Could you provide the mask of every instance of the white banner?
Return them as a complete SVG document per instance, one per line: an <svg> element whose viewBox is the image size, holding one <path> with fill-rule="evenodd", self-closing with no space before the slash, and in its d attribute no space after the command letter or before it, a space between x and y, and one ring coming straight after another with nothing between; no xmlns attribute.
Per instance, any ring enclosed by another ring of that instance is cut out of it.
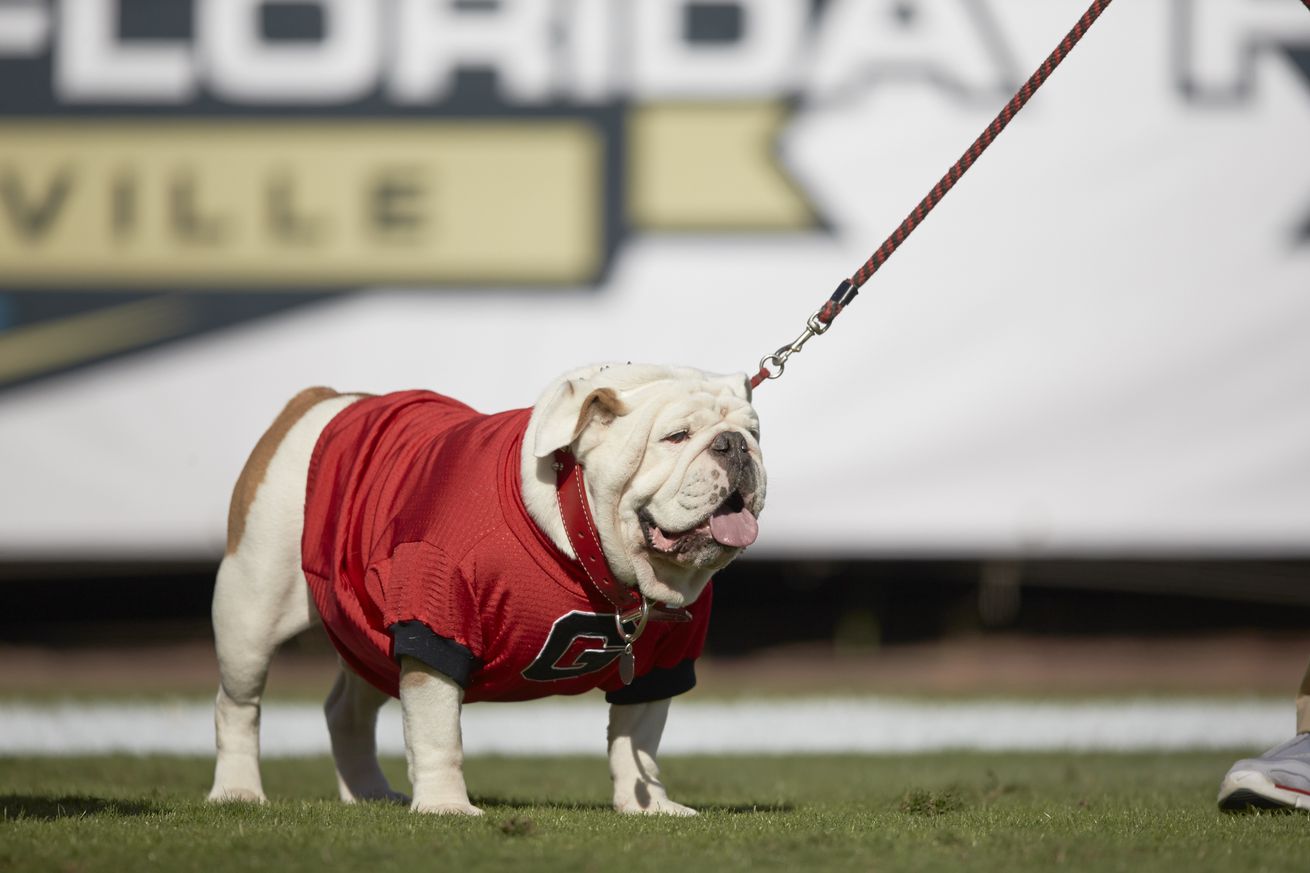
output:
<svg viewBox="0 0 1310 873"><path fill-rule="evenodd" d="M1310 17L1296 0L1117 2L1004 134L835 324L756 394L771 488L754 556L1253 554L1310 555ZM851 273L951 164L1083 11L1082 0L832 0L787 22L766 3L740 3L716 39L739 45L752 77L715 74L732 60L708 42L638 51L630 68L598 71L576 56L566 103L612 86L633 106L674 99L713 107L747 100L788 100L774 146L782 172L823 221L810 229L695 226L652 196L595 284L375 288L14 387L0 395L0 559L213 558L222 553L228 492L254 442L291 394L308 385L375 391L427 386L489 411L527 405L558 371L597 359L679 362L719 371L754 370L761 355L792 339L839 279ZM514 100L539 100L523 71L501 77ZM507 222L535 195L529 187L494 203ZM400 72L410 101L421 99L413 70ZM689 17L694 3L651 3ZM520 40L527 22L507 20L505 32Z"/></svg>

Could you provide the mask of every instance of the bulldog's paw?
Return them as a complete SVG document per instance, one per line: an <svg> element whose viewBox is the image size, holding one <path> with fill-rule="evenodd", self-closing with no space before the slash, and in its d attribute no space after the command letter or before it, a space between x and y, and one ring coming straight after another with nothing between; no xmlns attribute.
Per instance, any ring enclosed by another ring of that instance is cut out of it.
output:
<svg viewBox="0 0 1310 873"><path fill-rule="evenodd" d="M635 799L624 801L615 801L614 806L615 810L621 814L628 815L666 815L683 817L694 816L698 814L696 810L666 798L651 798L649 802L643 806Z"/></svg>
<svg viewBox="0 0 1310 873"><path fill-rule="evenodd" d="M412 800L409 795L392 790L387 789L343 797L343 800L347 803L369 802L392 803L406 806L411 805Z"/></svg>
<svg viewBox="0 0 1310 873"><path fill-rule="evenodd" d="M222 788L215 786L208 795L207 800L212 803L244 803L263 804L267 803L267 797L260 791L255 789L239 788Z"/></svg>
<svg viewBox="0 0 1310 873"><path fill-rule="evenodd" d="M415 800L410 807L413 812L432 815L455 815L478 816L484 815L484 811L468 803L421 803Z"/></svg>

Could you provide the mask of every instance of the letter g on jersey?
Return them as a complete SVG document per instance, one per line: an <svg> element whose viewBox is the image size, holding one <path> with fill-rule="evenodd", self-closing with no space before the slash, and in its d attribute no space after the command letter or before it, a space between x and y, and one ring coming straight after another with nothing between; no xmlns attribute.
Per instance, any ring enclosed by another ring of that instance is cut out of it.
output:
<svg viewBox="0 0 1310 873"><path fill-rule="evenodd" d="M535 681L554 681L600 671L612 664L624 650L625 643L618 633L613 614L601 614L576 611L571 611L555 621L541 650L529 666L522 671L524 678Z"/></svg>

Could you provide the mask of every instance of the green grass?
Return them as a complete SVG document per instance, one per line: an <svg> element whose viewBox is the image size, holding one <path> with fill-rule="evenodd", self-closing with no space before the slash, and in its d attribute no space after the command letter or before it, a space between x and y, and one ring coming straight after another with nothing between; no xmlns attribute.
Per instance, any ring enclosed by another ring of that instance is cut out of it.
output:
<svg viewBox="0 0 1310 873"><path fill-rule="evenodd" d="M1213 805L1218 779L1235 757L1248 751L1168 755L948 754L891 757L677 758L665 761L665 777L675 798L701 808L702 816L686 820L619 817L608 810L607 770L603 759L474 759L466 767L475 802L488 812L483 819L429 818L385 805L346 806L333 800L332 767L327 759L277 760L264 764L268 806L209 806L201 800L210 778L210 761L158 757L0 758L0 871L228 871L547 870L687 873L699 870L1052 870L1303 870L1310 852L1310 822L1302 815L1221 816ZM394 784L404 785L402 762L384 762Z"/></svg>

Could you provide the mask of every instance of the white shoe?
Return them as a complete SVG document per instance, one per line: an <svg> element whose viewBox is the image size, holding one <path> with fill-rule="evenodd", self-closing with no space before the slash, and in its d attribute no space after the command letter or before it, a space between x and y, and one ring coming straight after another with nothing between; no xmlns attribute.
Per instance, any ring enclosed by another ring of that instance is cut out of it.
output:
<svg viewBox="0 0 1310 873"><path fill-rule="evenodd" d="M1310 733L1301 733L1292 739L1269 750L1258 757L1240 760L1231 767L1221 783L1218 798L1219 809L1228 812L1236 812L1251 809L1297 809L1310 810Z"/></svg>

